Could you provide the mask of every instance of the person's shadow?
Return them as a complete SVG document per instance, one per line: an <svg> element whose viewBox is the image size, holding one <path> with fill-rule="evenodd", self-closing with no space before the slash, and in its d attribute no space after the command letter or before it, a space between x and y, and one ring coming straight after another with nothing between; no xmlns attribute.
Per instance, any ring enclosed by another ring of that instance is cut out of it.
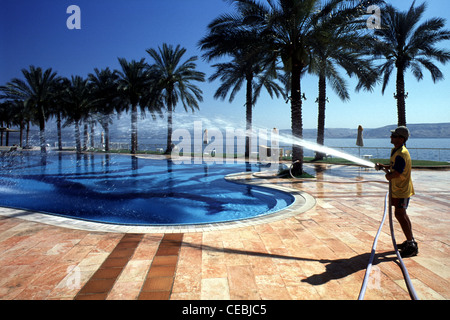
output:
<svg viewBox="0 0 450 320"><path fill-rule="evenodd" d="M314 285L321 285L326 283L331 280L340 279L359 271L366 269L371 255L371 252L362 254L349 258L330 260L332 259L316 259L266 253L237 249L219 248L203 244L201 245L193 244L184 242L183 244L194 248L212 251L253 256L264 257L275 259L280 259L317 262L324 264L326 264L326 270L320 274L314 274L300 281ZM375 253L372 265L376 265L383 262L396 261L397 259L395 251L390 251L376 254Z"/></svg>
<svg viewBox="0 0 450 320"><path fill-rule="evenodd" d="M328 282L329 281L343 278L358 271L366 269L370 258L371 253L365 253L347 259L325 260L327 259L315 260L321 263L326 264L324 273L312 275L300 281L314 285L320 285ZM395 251L392 251L375 254L372 265L376 265L383 262L396 261L397 259Z"/></svg>

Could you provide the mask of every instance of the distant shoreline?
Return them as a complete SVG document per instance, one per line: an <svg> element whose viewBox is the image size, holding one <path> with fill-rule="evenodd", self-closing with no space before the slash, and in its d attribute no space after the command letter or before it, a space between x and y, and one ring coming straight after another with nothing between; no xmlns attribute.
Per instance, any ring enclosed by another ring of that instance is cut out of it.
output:
<svg viewBox="0 0 450 320"><path fill-rule="evenodd" d="M409 124L408 127L411 132L411 139L450 139L450 122L448 123ZM357 126L353 129L349 128L325 128L325 139L356 139L358 131ZM158 129L141 126L138 129L139 139L152 140L157 140L159 139L166 140L167 131L167 127L157 127ZM389 125L384 127L374 128L364 128L363 133L363 139L378 139L389 138L391 130L395 129L397 125ZM129 140L129 134L123 129L127 130L128 126L123 126L125 122L120 120L121 129L118 129L118 123L113 124L110 129L110 141L120 142ZM57 141L57 135L56 124L49 122L46 128L46 137L47 141ZM317 139L317 129L307 129L303 128L303 139ZM62 129L63 141L73 140L74 130L72 127ZM39 139L39 129L34 125L30 130L30 139ZM95 139L99 139L101 131L101 126L95 127ZM14 141L15 144L18 139L18 133L10 134L10 141ZM280 134L290 134L291 129L279 129ZM177 128L176 122L173 128Z"/></svg>
<svg viewBox="0 0 450 320"><path fill-rule="evenodd" d="M428 138L432 139L443 138L450 138L450 123L433 123L429 124L409 124L408 127L411 133L411 138ZM344 139L347 138L354 138L356 139L358 132L357 128L353 129L345 128L325 128L325 138L331 139L340 138ZM397 125L389 125L377 128L367 128L363 130L363 135L364 139L373 139L388 138L390 135L390 130L396 129ZM303 138L313 138L317 136L317 129L303 129ZM280 132L288 133L291 130L280 130Z"/></svg>

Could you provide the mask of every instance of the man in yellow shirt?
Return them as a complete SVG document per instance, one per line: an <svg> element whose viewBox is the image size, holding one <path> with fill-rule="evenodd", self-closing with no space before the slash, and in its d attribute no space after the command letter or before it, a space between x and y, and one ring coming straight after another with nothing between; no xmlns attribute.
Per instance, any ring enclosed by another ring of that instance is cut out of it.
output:
<svg viewBox="0 0 450 320"><path fill-rule="evenodd" d="M392 189L391 198L391 203L395 208L395 216L401 226L407 240L398 246L401 252L401 257L408 257L418 255L418 246L413 236L411 221L408 216L406 210L408 208L410 197L415 194L411 176L411 170L412 166L411 159L409 152L406 148L405 144L410 135L409 131L405 126L401 126L396 129L391 131L391 142L394 146L391 152L390 165L382 165L378 163L376 167L378 170L383 169L387 170L386 179L391 182Z"/></svg>

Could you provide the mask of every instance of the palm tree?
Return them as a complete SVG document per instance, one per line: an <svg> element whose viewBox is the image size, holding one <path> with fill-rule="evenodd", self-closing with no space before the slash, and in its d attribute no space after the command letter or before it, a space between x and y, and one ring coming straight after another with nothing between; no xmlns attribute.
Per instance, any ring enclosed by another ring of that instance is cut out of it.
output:
<svg viewBox="0 0 450 320"><path fill-rule="evenodd" d="M277 71L272 70L263 71L257 61L252 59L247 60L241 59L236 53L234 58L231 62L212 65L216 68L216 72L209 78L210 82L220 78L222 84L217 90L214 96L216 99L220 98L224 100L230 90L229 103L233 101L237 93L241 88L244 82L246 83L246 134L245 157L249 159L250 151L250 134L252 130L252 124L253 110L263 85L271 97L275 94L277 97L284 96L283 88L273 80Z"/></svg>
<svg viewBox="0 0 450 320"><path fill-rule="evenodd" d="M340 3L347 2L352 6L348 19L353 19L356 12L361 11L365 4L374 1L358 1L330 0L323 6L321 0L267 0L267 7L256 0L235 0L236 5L247 14L246 20L248 25L255 25L263 29L264 39L269 39L269 46L274 56L282 61L289 80L288 87L290 91L291 113L291 127L294 140L302 139L303 133L302 106L301 77L308 69L314 56L314 49L313 40L316 35L316 27L322 18L330 14ZM293 167L292 171L295 176L303 173L303 150L300 145L294 142L292 157Z"/></svg>
<svg viewBox="0 0 450 320"><path fill-rule="evenodd" d="M386 60L380 67L380 72L383 76L382 94L384 93L394 67L397 69L396 80L396 92L395 97L397 100L398 126L406 126L406 106L405 99L407 95L405 92L405 74L408 69L411 69L413 76L419 81L423 79L422 66L430 72L433 82L441 80L444 78L443 74L439 69L432 61L432 59L444 64L450 60L450 51L443 49L436 48L436 44L441 41L450 39L450 31L442 29L445 25L445 19L441 18L435 18L429 19L419 25L419 23L426 9L425 3L415 7L415 0L408 11L400 12L391 5L387 5L383 10L382 19L382 28L375 31L376 40L373 46L373 52L376 57Z"/></svg>
<svg viewBox="0 0 450 320"><path fill-rule="evenodd" d="M56 72L52 72L51 68L44 71L39 67L30 66L29 70L23 69L22 70L25 80L15 78L5 86L1 87L0 89L3 93L2 98L14 100L21 100L24 102L25 106L32 114L34 119L38 122L40 130L40 140L41 152L46 153L45 125L49 114L49 108L54 100L57 93L55 89L61 80L61 78L57 76Z"/></svg>
<svg viewBox="0 0 450 320"><path fill-rule="evenodd" d="M22 100L8 100L0 104L0 127L2 127L4 121L7 128L11 126L19 126L19 146L23 148L23 132L26 122L29 122L28 117L27 111ZM9 132L6 130L6 145L8 145ZM2 137L0 141L0 146L3 142L3 130L1 133Z"/></svg>
<svg viewBox="0 0 450 320"><path fill-rule="evenodd" d="M369 91L373 91L373 86L377 81L377 76L370 61L364 55L364 49L371 38L361 32L362 28L366 28L366 22L359 21L356 19L349 19L350 16L356 18L361 12L354 7L347 4L341 4L335 3L339 6L324 7L323 9L330 13L323 15L313 27L314 31L311 38L312 58L310 62L308 71L312 74L316 74L319 78L318 85L318 97L316 101L318 104L318 113L317 144L324 145L324 139L326 104L328 100L326 92L327 90L327 82L330 84L333 90L341 100L345 102L351 99L347 87L347 83L343 77L339 74L339 67L343 68L349 77L355 75L359 78L359 82L356 88L357 92L362 88ZM319 160L323 159L324 153L316 152L315 160Z"/></svg>
<svg viewBox="0 0 450 320"><path fill-rule="evenodd" d="M247 21L251 24L260 24L259 28L263 28L263 33L269 36L264 39L269 39L271 50L277 57L281 58L286 72L288 73L290 93L289 98L291 102L291 124L292 134L294 139L301 139L303 135L302 110L301 76L305 71L310 62L311 54L309 39L312 35L313 27L317 20L315 12L319 9L320 4L320 0L286 0L268 1L268 7L253 0L237 0L235 4L248 14ZM294 175L299 175L303 173L303 150L300 145L294 143L292 157L293 167L292 171Z"/></svg>
<svg viewBox="0 0 450 320"><path fill-rule="evenodd" d="M109 152L109 126L112 122L111 116L118 108L119 98L117 92L117 83L118 77L117 72L113 72L108 68L100 70L95 67L94 72L88 75L92 92L98 102L95 108L96 112L98 112L99 116L98 120L102 127L105 133L105 152Z"/></svg>
<svg viewBox="0 0 450 320"><path fill-rule="evenodd" d="M239 12L235 15L222 15L209 24L210 33L199 42L200 48L207 51L203 56L207 61L226 55L233 58L232 62L215 64L216 72L209 78L210 82L220 78L222 84L217 90L214 96L215 98L224 100L230 91L229 102L231 103L241 88L244 82L246 83L246 133L245 156L248 160L250 153L250 136L252 129L252 112L263 86L272 98L274 94L278 97L284 94L283 89L273 80L279 77L275 62L265 46L265 42L260 40L263 36L257 28L248 28L243 25L246 18L245 12Z"/></svg>
<svg viewBox="0 0 450 320"><path fill-rule="evenodd" d="M174 49L172 45L164 44L157 50L148 48L147 53L154 59L154 64L150 66L149 72L151 73L151 78L155 81L156 95L148 105L153 106L162 102L167 108L168 125L167 144L166 153L170 154L172 150L173 113L179 100L181 100L185 111L199 109L198 102L203 101L202 92L193 82L196 81L205 82L205 74L195 70L197 57L193 56L182 63L181 60L187 49L181 48L178 44Z"/></svg>
<svg viewBox="0 0 450 320"><path fill-rule="evenodd" d="M62 151L63 148L62 143L62 120L64 116L63 115L64 111L62 106L60 105L58 105L56 110L52 111L56 114L57 128L58 150L61 151Z"/></svg>
<svg viewBox="0 0 450 320"><path fill-rule="evenodd" d="M0 103L0 128L3 129L7 129L10 125L11 124L12 112L11 112L14 107L14 106L13 102L8 100ZM0 146L3 146L3 138L5 131L6 133L6 144L4 145L8 146L9 131L0 130ZM6 126L3 128L4 124Z"/></svg>
<svg viewBox="0 0 450 320"><path fill-rule="evenodd" d="M0 127L3 127L3 122L7 123L10 122L14 125L18 125L20 129L19 143L20 147L28 148L29 134L30 124L31 120L30 115L24 104L24 101L20 100L6 100L0 104ZM25 128L26 125L26 138L25 147L23 144L23 131ZM0 145L3 145L3 136L4 132L2 130L0 141Z"/></svg>
<svg viewBox="0 0 450 320"><path fill-rule="evenodd" d="M140 102L149 90L151 80L149 77L147 65L144 58L139 61L132 60L130 63L123 58L118 58L121 67L121 71L116 71L119 77L117 82L118 84L118 92L123 106L123 110L128 110L131 106L131 153L136 155L138 148L138 139L137 120L138 112L137 108L139 104L143 113L144 111L144 105Z"/></svg>
<svg viewBox="0 0 450 320"><path fill-rule="evenodd" d="M50 116L56 116L57 131L58 149L60 152L62 149L62 123L63 119L67 117L67 109L63 97L65 93L66 88L70 85L68 78L64 78L54 86L56 92L50 105L49 112Z"/></svg>
<svg viewBox="0 0 450 320"><path fill-rule="evenodd" d="M88 83L88 80L78 76L72 76L71 81L67 83L67 87L62 98L65 104L67 115L67 119L65 126L75 123L75 137L77 154L82 152L81 142L80 127L81 121L87 118L91 108L95 105L96 101L92 96Z"/></svg>
<svg viewBox="0 0 450 320"><path fill-rule="evenodd" d="M7 101L3 101L5 102L0 102L0 128L3 128L4 121L8 118L8 113L7 115L9 102ZM3 136L4 134L2 130L0 130L0 146L3 146Z"/></svg>

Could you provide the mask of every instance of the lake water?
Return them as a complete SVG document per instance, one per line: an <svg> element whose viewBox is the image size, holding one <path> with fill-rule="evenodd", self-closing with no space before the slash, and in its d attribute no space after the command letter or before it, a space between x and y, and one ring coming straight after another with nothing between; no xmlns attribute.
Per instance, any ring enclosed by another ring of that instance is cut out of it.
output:
<svg viewBox="0 0 450 320"><path fill-rule="evenodd" d="M325 145L332 148L336 148L348 153L355 155L371 155L375 158L389 158L392 145L389 138L385 139L364 139L364 147L361 147L361 151L356 145L356 139L325 139ZM443 161L450 162L450 139L415 139L411 138L406 144L413 160L424 160Z"/></svg>
<svg viewBox="0 0 450 320"><path fill-rule="evenodd" d="M392 145L389 138L384 139L364 139L364 147L360 148L356 146L356 139L325 139L325 146L336 149L357 156L370 155L374 158L389 158ZM444 139L410 139L406 145L410 153L413 160L422 160L443 161L450 162L450 139ZM140 139L140 147L143 149L156 149L156 147L165 149L166 145L166 141L160 140L154 140ZM304 156L310 157L314 156L314 151L310 150L304 149ZM280 149L289 150L293 147L290 145L280 144ZM315 142L315 139L305 139L308 141ZM174 141L175 145L179 141ZM196 148L192 147L192 151Z"/></svg>
<svg viewBox="0 0 450 320"><path fill-rule="evenodd" d="M325 139L325 146L338 149L339 150L357 156L370 155L374 158L389 158L391 146L389 137L381 139L364 139L364 147L360 148L356 147L356 139ZM450 162L450 138L428 139L416 139L412 138L406 143L413 160L424 160L443 161ZM139 149L156 151L158 149L166 149L166 139L154 139L150 137L144 137L144 132L140 130L139 137ZM125 137L124 138L111 140L111 149L129 149L130 138ZM75 143L72 139L63 141L64 146L74 147ZM314 151L304 149L304 156L309 157L314 156ZM30 143L34 145L39 145L38 136L30 138ZM56 139L47 138L47 142L52 146L56 146ZM280 148L287 150L292 149L291 145L280 144ZM236 143L235 150L239 149L243 151L243 145ZM10 140L10 145L18 142L12 136ZM100 147L100 139L95 138L96 147ZM202 146L203 150L207 145L200 141L196 144ZM194 140L192 143L192 152L198 152L194 147ZM316 139L305 139L314 143ZM180 140L174 141L175 145L179 144Z"/></svg>

